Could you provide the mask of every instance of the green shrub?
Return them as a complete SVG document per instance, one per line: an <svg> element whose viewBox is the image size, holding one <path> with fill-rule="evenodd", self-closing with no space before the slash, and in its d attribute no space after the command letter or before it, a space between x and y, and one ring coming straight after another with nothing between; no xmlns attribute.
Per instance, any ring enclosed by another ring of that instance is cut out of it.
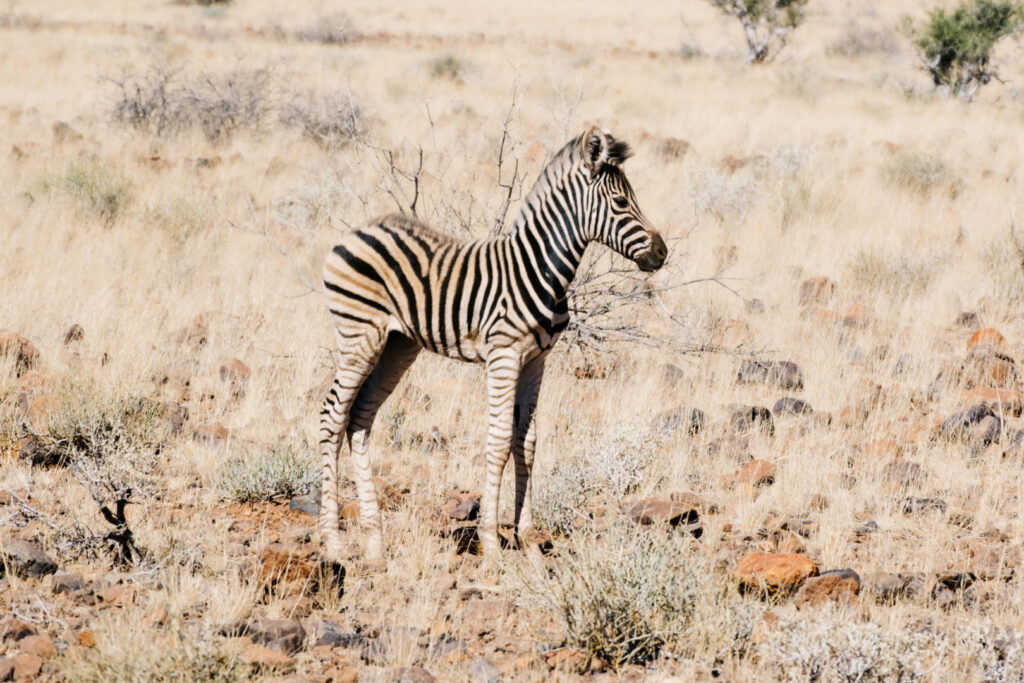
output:
<svg viewBox="0 0 1024 683"><path fill-rule="evenodd" d="M916 26L908 16L903 21L903 31L911 39L926 70L931 76L935 85L948 87L951 92L970 101L980 87L999 75L991 61L991 51L998 41L1019 32L1024 25L1024 4L1011 0L967 0L951 11L939 7L930 11L928 20Z"/></svg>
<svg viewBox="0 0 1024 683"><path fill-rule="evenodd" d="M103 164L92 165L74 162L69 164L62 174L48 178L43 181L44 189L49 192L59 191L68 196L81 214L100 219L109 224L117 218L131 202L131 184L123 175Z"/></svg>
<svg viewBox="0 0 1024 683"><path fill-rule="evenodd" d="M446 54L435 57L428 62L428 68L431 75L436 78L443 78L460 81L468 65L464 61L450 54Z"/></svg>
<svg viewBox="0 0 1024 683"><path fill-rule="evenodd" d="M936 155L911 152L899 152L883 168L884 176L892 183L926 196L936 191L943 191L951 198L955 198L959 193L962 186L962 180L942 158Z"/></svg>
<svg viewBox="0 0 1024 683"><path fill-rule="evenodd" d="M803 22L807 0L708 0L711 5L717 8L727 15L735 17L742 25L748 48L747 63L762 63L767 61L783 47L789 34Z"/></svg>
<svg viewBox="0 0 1024 683"><path fill-rule="evenodd" d="M228 461L220 475L219 488L225 497L242 503L271 500L277 498L288 498L309 490L318 474L313 453L307 450L299 450L287 444L277 444L267 451L236 457Z"/></svg>

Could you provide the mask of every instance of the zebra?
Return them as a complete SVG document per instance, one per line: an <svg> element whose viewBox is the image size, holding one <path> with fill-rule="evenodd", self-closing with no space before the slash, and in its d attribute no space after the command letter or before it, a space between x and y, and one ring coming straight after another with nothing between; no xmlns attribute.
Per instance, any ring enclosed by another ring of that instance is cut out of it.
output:
<svg viewBox="0 0 1024 683"><path fill-rule="evenodd" d="M405 215L382 216L347 234L326 256L323 281L339 350L339 364L321 412L319 440L323 466L320 525L327 558L341 560L337 468L343 432L348 436L358 497L359 523L366 540L363 562L382 564L382 525L368 451L369 432L379 409L422 349L462 361L485 364L488 404L485 487L482 497L478 534L485 557L495 557L500 549L497 527L500 480L511 452L515 469L515 526L521 543L531 536L533 526L530 479L536 441L536 409L546 357L569 321L567 292L589 242L600 242L637 264L645 273L660 269L668 254L667 244L642 213L621 166L631 154L629 145L594 127L567 143L549 162L526 197L510 232L473 241L459 241Z"/></svg>

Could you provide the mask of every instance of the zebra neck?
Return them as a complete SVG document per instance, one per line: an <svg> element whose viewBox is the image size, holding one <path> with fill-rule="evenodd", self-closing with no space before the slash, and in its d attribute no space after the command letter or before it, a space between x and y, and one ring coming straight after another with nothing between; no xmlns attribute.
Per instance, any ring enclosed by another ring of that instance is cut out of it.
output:
<svg viewBox="0 0 1024 683"><path fill-rule="evenodd" d="M512 237L524 257L535 264L540 275L547 285L551 296L556 300L562 300L580 264L587 243L581 236L574 212L562 207L558 200L549 196L543 202L525 202Z"/></svg>

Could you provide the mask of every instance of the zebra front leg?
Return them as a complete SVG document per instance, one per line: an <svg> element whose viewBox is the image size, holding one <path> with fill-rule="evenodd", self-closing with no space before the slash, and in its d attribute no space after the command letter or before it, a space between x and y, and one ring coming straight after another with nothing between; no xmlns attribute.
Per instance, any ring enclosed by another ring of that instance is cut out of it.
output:
<svg viewBox="0 0 1024 683"><path fill-rule="evenodd" d="M527 363L520 376L516 394L515 410L516 416L515 423L516 427L512 445L512 452L515 464L515 518L517 533L521 543L528 544L535 530L532 513L532 488L531 477L536 441L536 410L544 369L546 354Z"/></svg>
<svg viewBox="0 0 1024 683"><path fill-rule="evenodd" d="M488 414L488 431L486 445L486 470L485 485L481 505L481 518L478 532L485 557L498 558L500 551L500 544L497 532L499 494L502 475L509 456L512 439L516 390L521 367L518 353L510 349L502 349L490 353L487 362Z"/></svg>

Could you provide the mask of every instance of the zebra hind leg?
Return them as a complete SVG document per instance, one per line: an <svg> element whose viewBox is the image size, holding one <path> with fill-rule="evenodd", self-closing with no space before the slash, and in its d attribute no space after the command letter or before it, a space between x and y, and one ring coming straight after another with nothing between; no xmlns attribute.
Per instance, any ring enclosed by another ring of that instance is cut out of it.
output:
<svg viewBox="0 0 1024 683"><path fill-rule="evenodd" d="M409 338L397 333L391 333L376 366L360 390L351 408L347 430L351 448L354 477L359 498L359 512L360 526L366 540L364 561L369 564L381 564L383 557L383 545L382 522L368 450L368 446L371 428L379 408L393 391L401 378L418 355L420 348Z"/></svg>
<svg viewBox="0 0 1024 683"><path fill-rule="evenodd" d="M347 343L341 347L341 358L331 387L326 397L320 414L319 443L322 465L320 527L326 558L340 563L342 552L340 529L338 490L338 465L342 437L348 426L350 410L358 392L373 368L383 345L379 340L380 334L375 330L358 339L358 344Z"/></svg>

